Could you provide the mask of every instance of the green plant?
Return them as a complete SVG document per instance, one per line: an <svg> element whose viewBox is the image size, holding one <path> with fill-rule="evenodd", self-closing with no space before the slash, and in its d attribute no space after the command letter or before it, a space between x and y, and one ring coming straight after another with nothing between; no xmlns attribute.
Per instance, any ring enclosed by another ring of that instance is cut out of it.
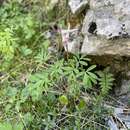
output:
<svg viewBox="0 0 130 130"><path fill-rule="evenodd" d="M3 29L0 30L0 52L2 56L3 61L1 62L4 64L1 64L0 69L0 70L7 69L8 67L9 61L10 63L13 58L15 53L16 46L17 48L16 40L17 40L14 36L12 29L8 28L4 28L6 29L1 30Z"/></svg>
<svg viewBox="0 0 130 130"><path fill-rule="evenodd" d="M21 124L17 124L13 125L9 123L0 123L0 130L23 130L23 125Z"/></svg>
<svg viewBox="0 0 130 130"><path fill-rule="evenodd" d="M98 72L99 78L99 84L101 88L101 95L103 96L107 96L110 89L111 90L112 89L114 78L113 73L112 75L109 71L109 68L105 68L107 69L104 69L104 71L100 71Z"/></svg>
<svg viewBox="0 0 130 130"><path fill-rule="evenodd" d="M80 113L81 112L86 108L85 101L81 98L79 104L74 105L74 107L71 107L73 100L75 103L76 98L80 95L82 91L82 87L86 89L90 89L90 87L86 87L86 83L84 77L87 72L89 78L91 75L90 79L86 79L91 81L88 82L91 82L95 84L97 79L96 73L95 75L94 72L90 72L96 67L95 65L88 68L88 63L86 63L90 60L88 59L83 56L75 56L68 60L69 61L59 60L57 59L53 64L49 65L47 61L41 59L40 65L42 62L43 66L43 70L39 72L33 73L29 76L28 83L22 90L20 98L20 106L29 102L34 105L34 104L38 102L44 105L44 111L43 113L48 117L44 119L46 123L49 118L50 124L46 125L46 127L44 123L44 128L55 128L56 126L56 122L55 120L59 118L57 113L54 112L56 111L60 112L59 111L60 108L56 108L59 102L62 106L66 106L66 111L71 111L75 110ZM51 125L51 120L47 113L51 113L47 109L53 110L52 117L54 117L54 121L53 119ZM62 82L64 78L67 79L64 85L65 85L64 91L60 89L62 89L62 84L58 84ZM80 118L78 122L74 122L78 125L77 123L81 123L81 119ZM77 116L78 118L79 118L78 115L72 119L75 120ZM38 117L37 120L41 120L39 119L43 117ZM87 69L84 69L84 67L87 67ZM47 96L47 99L44 97ZM57 98L54 96L58 96ZM55 91L58 90L58 92ZM19 108L22 109L22 108L23 107ZM94 79L91 78L93 77ZM95 82L92 81L94 80ZM41 108L36 108L39 109Z"/></svg>
<svg viewBox="0 0 130 130"><path fill-rule="evenodd" d="M38 36L39 38L38 28L39 24L37 20L35 20L35 14L29 13L31 12L24 13L23 14L24 10L21 5L20 2L14 0L12 1L4 2L4 4L2 8L0 8L0 18L1 16L0 25L0 52L2 60L1 61L0 69L1 71L5 70L4 71L8 70L11 66L11 65L17 55L18 57L20 53L20 51L23 56L28 56L32 51L30 47L30 45L32 46L33 42L35 45L34 38L35 40ZM14 56L15 54L15 57Z"/></svg>
<svg viewBox="0 0 130 130"><path fill-rule="evenodd" d="M66 105L68 104L68 98L64 95L63 95L59 97L59 100L61 104Z"/></svg>
<svg viewBox="0 0 130 130"><path fill-rule="evenodd" d="M40 64L45 63L50 60L51 56L48 52L49 43L51 43L47 40L46 39L43 43L43 45L39 52L38 53L34 58L35 58L36 62Z"/></svg>
<svg viewBox="0 0 130 130"><path fill-rule="evenodd" d="M50 80L49 81L49 77L48 72L47 74L44 70L44 72L40 74L40 72L38 75L38 73L34 75L31 76L29 80L30 83L29 83L25 89L25 91L23 89L23 92L21 98L21 99L25 98L24 95L25 95L24 93L26 90L26 94L28 92L29 95L27 95L28 97L31 96L33 101L37 101L41 99L42 93L47 91L52 84Z"/></svg>
<svg viewBox="0 0 130 130"><path fill-rule="evenodd" d="M64 67L64 74L67 75L71 93L75 94L77 92L79 93L81 88L84 87L86 89L88 89L92 87L92 84L96 84L97 83L97 79L98 79L95 73L93 72L92 72L96 67L96 65L89 66L88 63L91 60L85 57L87 56L81 55L82 56L78 55L76 55L72 58L74 59L70 59L67 64L68 64L68 65Z"/></svg>

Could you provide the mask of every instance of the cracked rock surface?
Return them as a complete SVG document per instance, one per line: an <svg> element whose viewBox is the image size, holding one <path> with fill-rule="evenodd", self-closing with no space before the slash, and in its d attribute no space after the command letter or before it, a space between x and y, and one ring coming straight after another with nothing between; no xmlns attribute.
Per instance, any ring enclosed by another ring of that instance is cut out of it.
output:
<svg viewBox="0 0 130 130"><path fill-rule="evenodd" d="M90 8L86 13L86 15L83 23L82 32L84 36L84 40L81 51L82 53L92 55L114 55L129 56L130 54L130 0L90 0L89 4Z"/></svg>

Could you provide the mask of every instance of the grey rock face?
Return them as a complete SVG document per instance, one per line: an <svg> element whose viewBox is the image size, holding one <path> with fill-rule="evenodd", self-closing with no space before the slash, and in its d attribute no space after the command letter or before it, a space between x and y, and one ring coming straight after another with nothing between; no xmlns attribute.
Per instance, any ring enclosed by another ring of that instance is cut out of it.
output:
<svg viewBox="0 0 130 130"><path fill-rule="evenodd" d="M86 14L83 25L82 30L83 35L84 33L84 42L81 51L83 53L91 55L106 55L104 54L113 55L117 55L128 56L130 55L129 51L130 53L130 0L90 0L90 8Z"/></svg>
<svg viewBox="0 0 130 130"><path fill-rule="evenodd" d="M85 8L88 3L88 0L70 0L69 3L70 8L73 14L78 14Z"/></svg>
<svg viewBox="0 0 130 130"><path fill-rule="evenodd" d="M96 9L102 7L114 6L115 5L123 1L121 0L90 0L90 8L92 9Z"/></svg>
<svg viewBox="0 0 130 130"><path fill-rule="evenodd" d="M115 95L116 93L117 98L116 98L121 104L122 105L126 107L126 106L129 107L130 107L130 80L128 80L122 79L121 82L121 86L116 86L115 91ZM123 111L118 113L118 111L116 111L118 117L124 122L125 122L126 126L130 129L130 116L128 117L128 116L130 113L130 111L123 110ZM125 116L126 114L127 116L127 117Z"/></svg>
<svg viewBox="0 0 130 130"><path fill-rule="evenodd" d="M121 87L117 87L115 90L116 95L120 96L121 95L130 94L130 80L122 80L121 83Z"/></svg>

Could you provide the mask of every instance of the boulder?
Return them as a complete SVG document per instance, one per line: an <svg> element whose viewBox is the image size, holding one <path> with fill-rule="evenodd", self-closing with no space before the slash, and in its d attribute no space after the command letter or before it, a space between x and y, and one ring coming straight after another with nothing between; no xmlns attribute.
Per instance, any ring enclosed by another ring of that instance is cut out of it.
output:
<svg viewBox="0 0 130 130"><path fill-rule="evenodd" d="M88 0L70 0L69 3L70 8L73 14L78 14L82 12L83 10L83 8L84 10L88 3Z"/></svg>
<svg viewBox="0 0 130 130"><path fill-rule="evenodd" d="M119 87L118 85L114 88L115 92L115 96L118 101L124 105L130 107L130 80L124 79L120 79L120 81L119 80L116 82L121 82L120 83ZM130 122L129 123L130 125Z"/></svg>
<svg viewBox="0 0 130 130"><path fill-rule="evenodd" d="M123 95L130 94L130 80L122 79L121 82L121 86L119 87L120 86L116 87L115 92L116 95L119 96Z"/></svg>
<svg viewBox="0 0 130 130"><path fill-rule="evenodd" d="M81 53L87 54L90 55L115 55L126 56L130 56L130 25L130 0L90 0L90 8L87 12L83 23L82 32L84 36L84 41L81 49Z"/></svg>

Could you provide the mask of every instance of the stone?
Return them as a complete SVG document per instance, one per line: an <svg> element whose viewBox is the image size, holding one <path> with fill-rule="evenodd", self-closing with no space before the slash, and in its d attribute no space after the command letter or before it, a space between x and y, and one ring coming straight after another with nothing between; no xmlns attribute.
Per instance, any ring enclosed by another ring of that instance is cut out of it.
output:
<svg viewBox="0 0 130 130"><path fill-rule="evenodd" d="M128 80L122 79L121 84L121 86L116 87L115 89L115 93L117 96L127 95L125 94L130 94L130 80ZM127 97L128 96L126 96L126 97Z"/></svg>
<svg viewBox="0 0 130 130"><path fill-rule="evenodd" d="M81 53L89 55L100 55L98 56L105 55L113 55L126 56L130 56L130 39L122 39L113 41L99 38L95 36L85 36L85 38L82 46Z"/></svg>
<svg viewBox="0 0 130 130"><path fill-rule="evenodd" d="M130 107L130 80L122 79L121 78L121 84L119 86L117 85L114 90L115 90L115 95L118 101L122 103L126 106ZM119 80L116 82L120 82Z"/></svg>
<svg viewBox="0 0 130 130"><path fill-rule="evenodd" d="M95 9L103 7L113 6L123 1L121 0L90 0L90 7L91 9Z"/></svg>
<svg viewBox="0 0 130 130"><path fill-rule="evenodd" d="M84 10L88 3L88 0L70 0L69 3L70 8L73 14L78 14L82 12Z"/></svg>
<svg viewBox="0 0 130 130"><path fill-rule="evenodd" d="M90 0L90 8L87 12L83 23L82 32L84 36L84 41L80 52L88 55L111 55L126 56L130 56L130 10L130 0Z"/></svg>
<svg viewBox="0 0 130 130"><path fill-rule="evenodd" d="M114 110L113 111L112 117L111 115L108 119L108 125L110 129L111 130L126 130L130 129L130 113L129 109L127 109L123 106L124 107L120 106L116 107L111 106L107 106L107 108Z"/></svg>

